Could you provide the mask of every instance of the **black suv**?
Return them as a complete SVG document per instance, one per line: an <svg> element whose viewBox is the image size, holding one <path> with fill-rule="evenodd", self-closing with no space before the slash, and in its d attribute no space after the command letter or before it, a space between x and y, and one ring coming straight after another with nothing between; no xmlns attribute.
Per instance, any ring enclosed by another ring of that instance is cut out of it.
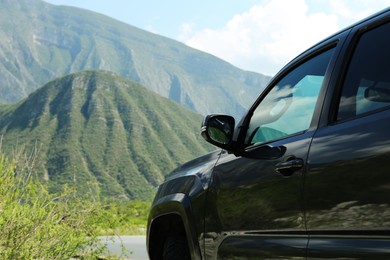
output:
<svg viewBox="0 0 390 260"><path fill-rule="evenodd" d="M147 237L147 248L151 259L303 259L309 258L378 259L390 259L390 7L330 37L311 48L286 65L270 82L247 113L235 127L234 117L223 115L210 115L205 118L201 130L202 135L206 140L222 149L184 164L170 174L159 188L150 212Z"/></svg>

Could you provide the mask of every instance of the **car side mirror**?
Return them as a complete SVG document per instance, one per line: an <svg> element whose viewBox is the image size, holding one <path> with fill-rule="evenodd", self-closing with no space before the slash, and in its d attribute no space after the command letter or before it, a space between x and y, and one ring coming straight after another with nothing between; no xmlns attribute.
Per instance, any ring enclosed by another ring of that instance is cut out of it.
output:
<svg viewBox="0 0 390 260"><path fill-rule="evenodd" d="M213 114L215 115L209 115L205 117L201 127L201 134L204 139L208 142L216 146L230 151L233 147L233 136L235 123L235 119L231 116L225 115L219 115Z"/></svg>

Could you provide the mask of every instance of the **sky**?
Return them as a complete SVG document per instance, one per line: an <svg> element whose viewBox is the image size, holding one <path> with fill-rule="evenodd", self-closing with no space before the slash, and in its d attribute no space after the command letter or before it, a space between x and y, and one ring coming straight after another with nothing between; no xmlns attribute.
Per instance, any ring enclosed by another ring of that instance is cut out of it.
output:
<svg viewBox="0 0 390 260"><path fill-rule="evenodd" d="M179 0L45 0L46 2L57 5L75 6L104 14L131 25L184 43L189 46L214 55L242 69L273 76L289 61L316 43L330 35L372 14L390 6L390 0L195 0L189 1Z"/></svg>

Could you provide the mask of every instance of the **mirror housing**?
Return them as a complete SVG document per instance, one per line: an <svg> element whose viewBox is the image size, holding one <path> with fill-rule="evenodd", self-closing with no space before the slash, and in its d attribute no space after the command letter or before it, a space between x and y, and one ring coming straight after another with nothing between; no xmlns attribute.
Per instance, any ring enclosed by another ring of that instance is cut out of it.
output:
<svg viewBox="0 0 390 260"><path fill-rule="evenodd" d="M201 134L204 139L208 142L216 146L229 151L233 150L234 145L233 144L233 136L235 124L235 119L231 116L227 115L223 115L213 114L214 115L209 115L204 118L201 128Z"/></svg>

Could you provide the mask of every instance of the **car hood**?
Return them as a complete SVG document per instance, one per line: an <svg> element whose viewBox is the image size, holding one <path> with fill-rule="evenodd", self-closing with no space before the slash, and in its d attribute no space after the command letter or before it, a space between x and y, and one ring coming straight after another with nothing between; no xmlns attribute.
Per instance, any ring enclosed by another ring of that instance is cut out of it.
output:
<svg viewBox="0 0 390 260"><path fill-rule="evenodd" d="M170 179L180 177L178 176L196 175L200 173L206 168L210 165L214 166L216 162L220 156L222 151L220 150L216 150L214 151L209 153L201 156L185 163L181 165L174 170L165 177L166 181L169 181Z"/></svg>
<svg viewBox="0 0 390 260"><path fill-rule="evenodd" d="M222 154L227 154L222 150L216 150L216 151L206 154L183 164L167 175L164 182L160 185L155 199L161 198L170 194L181 193L189 195L200 192L208 187L210 177L215 164Z"/></svg>

